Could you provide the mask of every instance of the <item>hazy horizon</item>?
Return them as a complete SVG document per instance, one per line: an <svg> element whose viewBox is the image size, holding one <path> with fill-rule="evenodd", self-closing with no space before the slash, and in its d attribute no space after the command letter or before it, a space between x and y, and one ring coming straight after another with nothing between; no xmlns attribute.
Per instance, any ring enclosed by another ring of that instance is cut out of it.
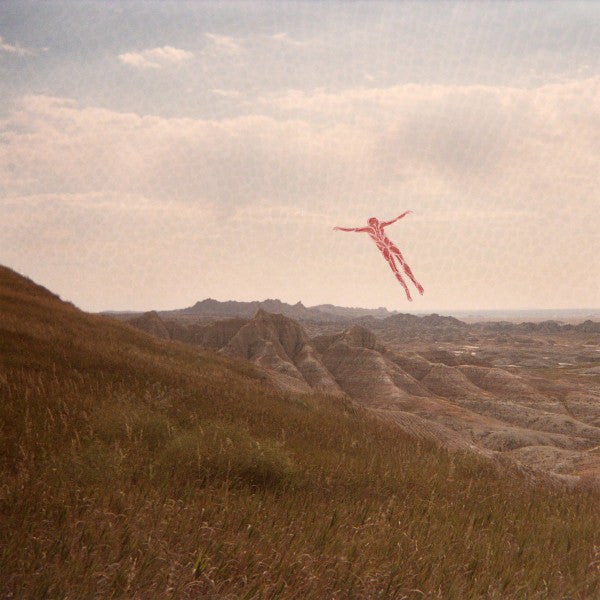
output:
<svg viewBox="0 0 600 600"><path fill-rule="evenodd" d="M0 16L0 261L88 311L182 308L204 298L244 301L276 298L291 304L385 307L392 311L441 313L504 310L596 310L600 305L600 4L596 2L261 2L4 2ZM334 231L333 226L363 227L370 216L390 220L408 209L413 213L385 229L426 291L421 297L407 278L412 304L368 235Z"/></svg>
<svg viewBox="0 0 600 600"><path fill-rule="evenodd" d="M299 300L295 302L287 302L277 298L256 298L252 300L239 300L232 298L225 299L207 298L202 298L183 306L157 307L141 310L131 310L127 309L115 310L109 308L97 311L104 314L115 313L125 314L127 313L138 314L149 311L166 312L189 308L200 302L207 300L215 300L222 303L231 302L262 302L278 300L292 306L299 302L306 308L316 308L322 306L334 306L340 308L376 310L384 309L391 313L412 314L418 316L433 314L439 314L443 316L461 316L465 318L479 316L491 318L495 315L517 318L521 316L535 320L556 319L562 318L571 320L582 319L589 317L600 318L600 307L538 308L525 307L508 309L480 309L474 308L452 309L437 308L413 310L408 305L406 309L396 310L383 306L338 305L328 302L311 305Z"/></svg>

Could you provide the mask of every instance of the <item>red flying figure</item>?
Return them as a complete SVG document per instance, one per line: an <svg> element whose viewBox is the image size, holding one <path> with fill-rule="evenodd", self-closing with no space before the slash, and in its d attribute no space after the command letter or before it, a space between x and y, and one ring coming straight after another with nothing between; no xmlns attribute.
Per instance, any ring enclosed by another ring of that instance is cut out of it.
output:
<svg viewBox="0 0 600 600"><path fill-rule="evenodd" d="M396 277L405 290L408 300L412 301L409 290L402 277L396 265L395 260L397 260L404 271L417 288L420 294L423 295L423 288L416 280L410 268L405 262L401 253L391 240L384 234L384 227L392 224L413 211L406 211L401 215L394 219L386 222L380 221L374 217L368 219L368 226L360 228L349 228L335 227L332 229L349 232L366 232L375 242L377 246L390 266Z"/></svg>

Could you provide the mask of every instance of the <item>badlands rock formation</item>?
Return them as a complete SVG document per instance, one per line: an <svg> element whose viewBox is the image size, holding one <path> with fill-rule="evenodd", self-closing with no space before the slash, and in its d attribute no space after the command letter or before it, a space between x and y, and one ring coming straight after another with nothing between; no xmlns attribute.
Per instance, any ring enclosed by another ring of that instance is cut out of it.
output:
<svg viewBox="0 0 600 600"><path fill-rule="evenodd" d="M225 354L239 356L275 373L274 381L281 387L306 392L313 390L331 394L340 394L341 390L329 372L323 366L302 327L296 322L282 315L267 313L261 309L256 313L255 317L242 326L221 350Z"/></svg>
<svg viewBox="0 0 600 600"><path fill-rule="evenodd" d="M382 320L389 323L384 344L372 330L358 324L310 338L301 324L285 316L259 309L252 319L238 318L219 320L206 325L162 321L156 313L149 313L131 323L162 338L166 332L174 338L195 343L211 350L246 359L263 369L267 377L280 389L295 393L319 392L345 396L416 435L434 439L450 447L469 448L491 455L501 453L529 466L563 474L581 474L600 470L600 388L595 384L598 368L588 362L597 349L587 337L582 346L571 344L566 351L563 335L571 334L546 323L531 335L538 336L520 344L513 341L500 342L494 337L482 347L487 335L496 336L498 332L484 328L483 337L475 338L473 329L455 319L433 315L429 319L399 315ZM573 365L583 364L567 377L545 377L540 365L560 365L560 357L569 356ZM519 362L519 367L502 368L499 364L509 364ZM593 327L586 325L586 336L594 335ZM447 342L459 335L461 343ZM427 336L418 333L427 326Z"/></svg>

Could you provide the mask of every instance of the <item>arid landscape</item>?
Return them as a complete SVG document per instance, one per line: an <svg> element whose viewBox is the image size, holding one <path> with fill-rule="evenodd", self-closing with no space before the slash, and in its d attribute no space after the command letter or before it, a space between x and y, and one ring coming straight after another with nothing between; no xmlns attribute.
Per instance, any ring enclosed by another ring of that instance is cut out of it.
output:
<svg viewBox="0 0 600 600"><path fill-rule="evenodd" d="M371 328L346 320L303 323L259 308L253 317L177 319L170 314L125 315L131 323L84 312L4 266L0 270L0 573L1 599L111 598L246 599L446 599L597 598L600 592L597 463L597 324L562 329L558 326L465 325L452 318L387 315L372 323L371 315L359 315Z"/></svg>
<svg viewBox="0 0 600 600"><path fill-rule="evenodd" d="M600 1L483 0L371 1L328 0L76 1L1 0L0 9L0 584L1 600L600 600L600 178Z"/></svg>
<svg viewBox="0 0 600 600"><path fill-rule="evenodd" d="M425 437L453 448L469 448L490 457L508 457L521 465L565 478L600 475L600 322L589 320L573 325L550 321L513 323L492 321L468 324L453 317L435 315L421 316L327 306L306 308L301 304L287 305L277 300L249 303L204 300L187 309L137 315L114 315L157 337L187 342L226 355L247 359L264 370L265 377L279 389L300 394L317 392L345 397L394 422L411 434Z"/></svg>

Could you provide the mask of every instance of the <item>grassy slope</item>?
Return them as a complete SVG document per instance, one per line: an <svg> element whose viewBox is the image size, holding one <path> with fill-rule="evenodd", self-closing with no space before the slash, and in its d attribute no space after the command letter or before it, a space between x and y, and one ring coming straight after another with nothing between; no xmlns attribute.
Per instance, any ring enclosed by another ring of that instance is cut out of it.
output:
<svg viewBox="0 0 600 600"><path fill-rule="evenodd" d="M326 398L297 399L272 392L250 366L179 344L158 341L117 322L84 314L9 270L0 267L0 598L430 598L595 598L600 594L600 532L599 495L591 489L564 490L530 486L516 472L503 474L475 457L448 453L412 439L350 407Z"/></svg>

